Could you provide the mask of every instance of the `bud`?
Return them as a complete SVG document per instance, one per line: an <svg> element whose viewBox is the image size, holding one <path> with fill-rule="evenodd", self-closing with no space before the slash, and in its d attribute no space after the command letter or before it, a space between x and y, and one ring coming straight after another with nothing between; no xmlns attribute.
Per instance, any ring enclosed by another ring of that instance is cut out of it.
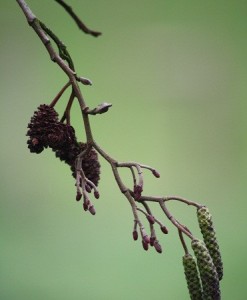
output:
<svg viewBox="0 0 247 300"><path fill-rule="evenodd" d="M82 196L81 192L77 192L76 199L77 201L81 201L79 200L83 197Z"/></svg>
<svg viewBox="0 0 247 300"><path fill-rule="evenodd" d="M154 246L154 241L155 243L156 237L155 236L151 236L150 239L150 246Z"/></svg>
<svg viewBox="0 0 247 300"><path fill-rule="evenodd" d="M155 223L155 219L154 216L150 215L147 215L147 219L149 222L149 223L153 225Z"/></svg>
<svg viewBox="0 0 247 300"><path fill-rule="evenodd" d="M87 211L88 209L88 205L85 201L83 204L84 211Z"/></svg>
<svg viewBox="0 0 247 300"><path fill-rule="evenodd" d="M145 242L145 243L149 244L150 243L150 239L148 235L145 235L144 234L143 239Z"/></svg>
<svg viewBox="0 0 247 300"><path fill-rule="evenodd" d="M183 256L183 261L184 271L187 283L188 289L190 294L191 300L198 300L203 299L202 296L202 290L200 281L199 276L199 274L197 269L196 262L193 256L189 254L187 254Z"/></svg>
<svg viewBox="0 0 247 300"><path fill-rule="evenodd" d="M91 193L91 188L89 184L87 184L86 183L85 188L88 193Z"/></svg>
<svg viewBox="0 0 247 300"><path fill-rule="evenodd" d="M154 246L155 250L159 253L162 253L162 248L158 241L156 239L154 242Z"/></svg>
<svg viewBox="0 0 247 300"><path fill-rule="evenodd" d="M168 234L168 228L167 230L166 225L165 227L164 225L160 227L161 231L165 234Z"/></svg>
<svg viewBox="0 0 247 300"><path fill-rule="evenodd" d="M199 226L201 230L205 244L213 260L213 261L218 273L219 280L221 280L223 276L223 264L219 247L212 219L212 216L209 211L207 207L203 206L197 210L197 214Z"/></svg>
<svg viewBox="0 0 247 300"><path fill-rule="evenodd" d="M160 178L160 174L155 170L153 170L152 173L156 178Z"/></svg>
<svg viewBox="0 0 247 300"><path fill-rule="evenodd" d="M143 239L142 242L143 248L146 252L147 251L149 247L148 248L148 243L146 243Z"/></svg>
<svg viewBox="0 0 247 300"><path fill-rule="evenodd" d="M94 197L97 199L99 199L100 195L98 191L95 191L94 193Z"/></svg>
<svg viewBox="0 0 247 300"><path fill-rule="evenodd" d="M200 274L203 291L203 299L207 299L220 300L220 292L219 279L217 271L209 252L203 241L198 240L194 239L191 244L197 259L197 263Z"/></svg>
<svg viewBox="0 0 247 300"><path fill-rule="evenodd" d="M88 209L91 214L94 215L96 214L96 211L93 205L90 205Z"/></svg>
<svg viewBox="0 0 247 300"><path fill-rule="evenodd" d="M133 239L136 241L138 238L138 234L137 230L134 230L132 234L133 235Z"/></svg>
<svg viewBox="0 0 247 300"><path fill-rule="evenodd" d="M142 186L138 185L135 185L134 188L134 193L135 197L138 201L139 198L140 200L141 194L143 190Z"/></svg>

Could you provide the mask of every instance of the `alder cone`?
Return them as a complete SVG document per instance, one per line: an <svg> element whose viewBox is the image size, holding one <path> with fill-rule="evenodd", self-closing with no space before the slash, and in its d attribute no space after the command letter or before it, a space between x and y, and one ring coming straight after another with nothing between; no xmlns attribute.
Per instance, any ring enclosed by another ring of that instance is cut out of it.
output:
<svg viewBox="0 0 247 300"><path fill-rule="evenodd" d="M183 256L183 261L184 271L187 283L188 289L190 294L191 300L203 300L202 289L201 285L198 271L195 259L192 255L188 254L187 254Z"/></svg>
<svg viewBox="0 0 247 300"><path fill-rule="evenodd" d="M219 247L212 219L212 216L209 211L207 207L203 206L197 210L197 215L199 226L201 230L205 244L212 258L218 274L219 279L220 281L223 277L223 264Z"/></svg>
<svg viewBox="0 0 247 300"><path fill-rule="evenodd" d="M40 153L45 149L43 148L47 148L49 145L47 138L47 133L50 132L58 121L58 115L56 111L51 107L45 104L43 104L38 107L37 111L35 111L28 125L27 137L28 136L30 137L29 138L27 142L30 152L39 154Z"/></svg>
<svg viewBox="0 0 247 300"><path fill-rule="evenodd" d="M82 160L82 169L85 174L85 176L97 186L100 178L100 165L97 152L92 148L85 154L85 155ZM87 145L88 144L82 143L78 143L78 147L76 149L76 155L74 161L71 166L72 173L73 177L76 177L75 168L75 160L77 156L78 155L84 150L86 149Z"/></svg>
<svg viewBox="0 0 247 300"><path fill-rule="evenodd" d="M191 244L197 259L197 263L200 274L201 281L203 290L203 300L219 300L221 299L220 292L219 279L217 271L209 252L203 241L198 240L194 239Z"/></svg>
<svg viewBox="0 0 247 300"><path fill-rule="evenodd" d="M85 155L82 160L82 169L86 177L91 181L97 186L100 178L100 165L97 153L92 147ZM61 161L63 161L68 164L71 168L72 174L74 178L76 177L75 166L75 162L78 155L87 148L87 144L79 142L79 143L75 142L69 144L68 147L64 147L55 151L56 157L60 158Z"/></svg>

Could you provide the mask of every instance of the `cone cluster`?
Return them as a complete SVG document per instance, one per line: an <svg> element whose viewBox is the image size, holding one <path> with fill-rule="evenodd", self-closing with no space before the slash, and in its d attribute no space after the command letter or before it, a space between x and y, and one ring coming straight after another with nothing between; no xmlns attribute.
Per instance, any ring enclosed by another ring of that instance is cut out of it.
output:
<svg viewBox="0 0 247 300"><path fill-rule="evenodd" d="M46 148L51 148L55 153L56 157L70 166L73 175L75 178L75 160L80 153L87 148L87 144L78 142L75 135L75 131L73 127L67 124L61 123L58 118L58 114L53 107L42 103L34 113L28 125L27 135L29 138L27 142L30 152L39 154ZM91 148L91 149L87 151L82 161L82 169L84 172L86 177L97 186L100 178L100 166L97 154L95 150Z"/></svg>

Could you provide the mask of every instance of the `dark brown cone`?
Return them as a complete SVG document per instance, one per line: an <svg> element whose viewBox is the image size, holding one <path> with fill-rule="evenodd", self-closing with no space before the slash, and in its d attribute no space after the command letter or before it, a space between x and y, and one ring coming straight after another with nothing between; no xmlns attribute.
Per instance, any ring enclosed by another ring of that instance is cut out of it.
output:
<svg viewBox="0 0 247 300"><path fill-rule="evenodd" d="M39 106L37 111L35 111L33 116L32 117L28 126L27 136L29 136L27 143L30 150L30 152L37 153L41 153L44 149L48 147L47 138L47 133L58 121L58 115L56 111L51 107L45 104L43 104Z"/></svg>
<svg viewBox="0 0 247 300"><path fill-rule="evenodd" d="M98 160L98 156L96 151L92 148L85 154L85 155L82 160L82 169L85 174L85 176L97 186L100 178L100 164ZM75 161L77 157L80 153L86 149L87 145L86 143L79 143L75 142L66 147L55 151L57 157L58 157L63 161L69 165L70 165L73 177L76 177L75 166Z"/></svg>

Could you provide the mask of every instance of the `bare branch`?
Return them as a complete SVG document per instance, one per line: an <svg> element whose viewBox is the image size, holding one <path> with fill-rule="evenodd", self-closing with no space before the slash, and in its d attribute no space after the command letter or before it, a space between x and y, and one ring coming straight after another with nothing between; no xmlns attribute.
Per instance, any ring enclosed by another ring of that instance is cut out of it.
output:
<svg viewBox="0 0 247 300"><path fill-rule="evenodd" d="M73 11L71 7L62 0L54 0L62 6L73 19L76 23L78 25L79 29L81 29L84 33L89 34L95 37L97 37L101 35L103 33L89 29L80 19Z"/></svg>

